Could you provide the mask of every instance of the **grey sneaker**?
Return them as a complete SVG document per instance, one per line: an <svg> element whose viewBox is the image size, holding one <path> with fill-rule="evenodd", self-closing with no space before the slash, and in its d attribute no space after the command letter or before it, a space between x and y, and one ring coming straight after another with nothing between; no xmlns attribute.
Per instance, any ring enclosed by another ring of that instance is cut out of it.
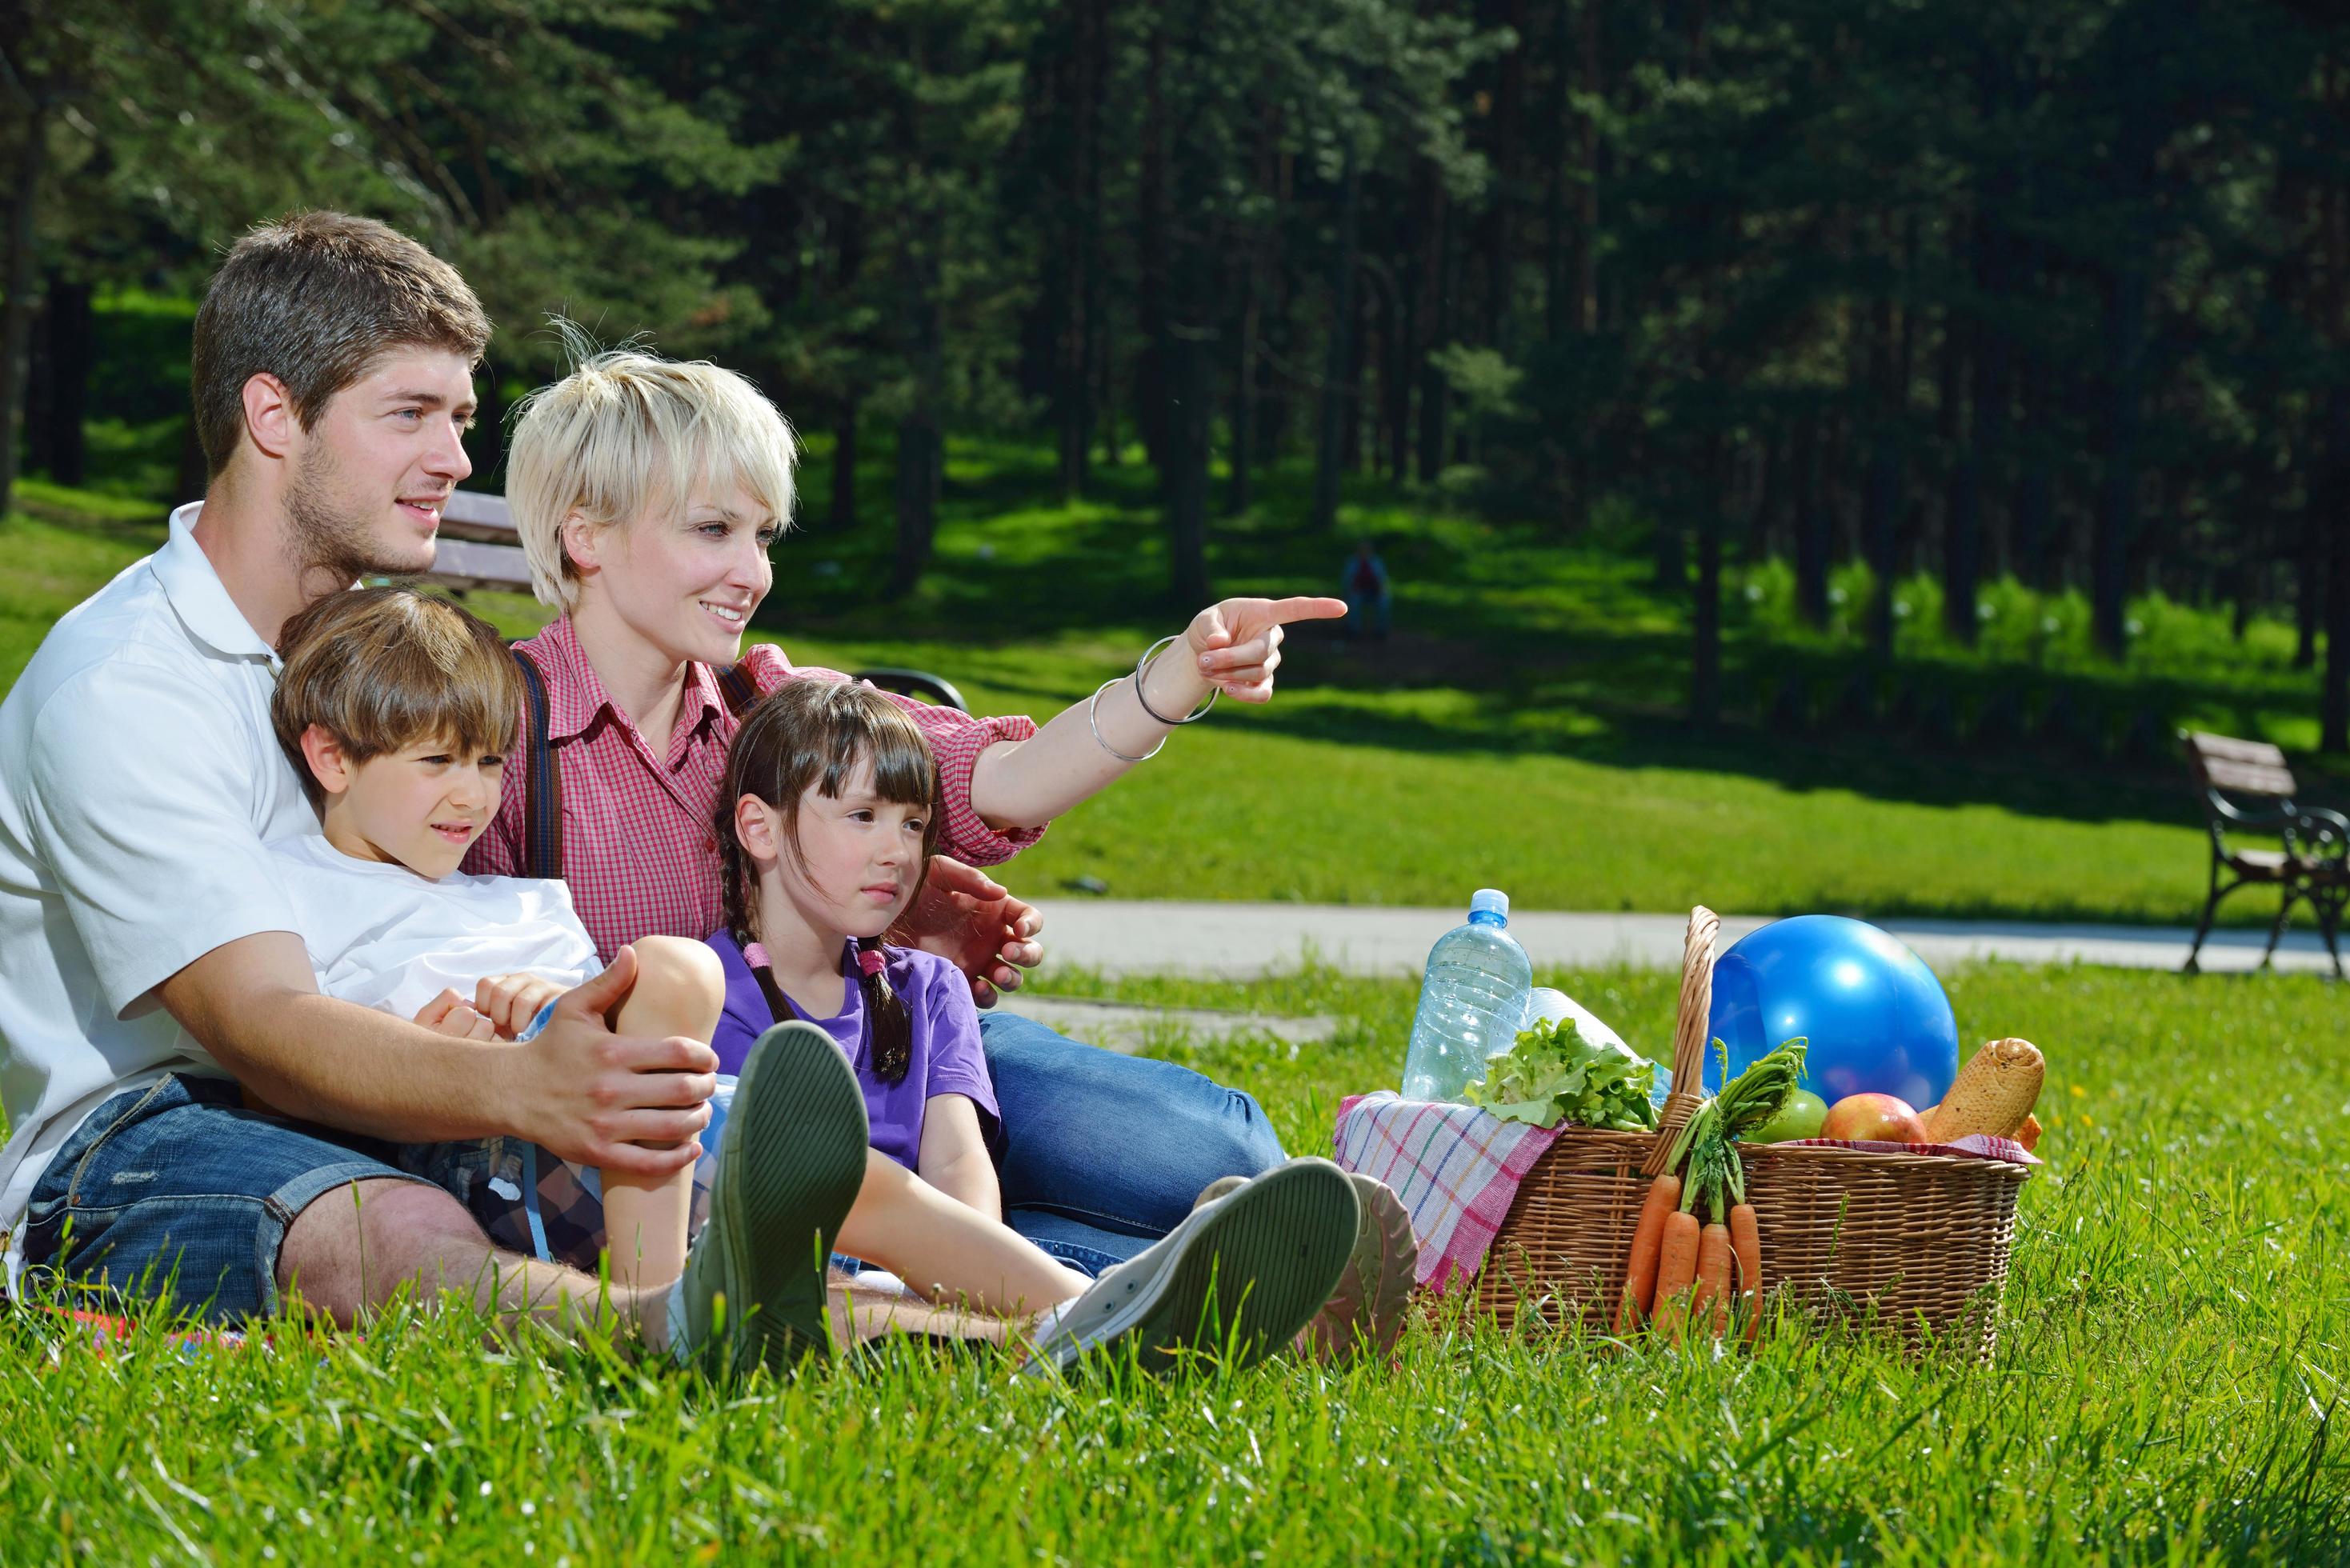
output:
<svg viewBox="0 0 2350 1568"><path fill-rule="evenodd" d="M1353 1248L1333 1293L1296 1337L1295 1348L1301 1356L1327 1363L1344 1362L1365 1349L1382 1355L1391 1351L1407 1321L1419 1253L1408 1212L1391 1188L1362 1173L1348 1173L1358 1200L1359 1218ZM1204 1205L1240 1189L1249 1179L1228 1175L1203 1188L1196 1204Z"/></svg>
<svg viewBox="0 0 2350 1568"><path fill-rule="evenodd" d="M1219 1352L1230 1345L1237 1366L1250 1366L1288 1341L1327 1299L1352 1250L1358 1221L1357 1193L1344 1172L1326 1159L1308 1158L1290 1161L1199 1206L1166 1237L1139 1255L1107 1271L1039 1336L1024 1376L1066 1367L1087 1353L1131 1344L1143 1370L1160 1373L1180 1365L1187 1352Z"/></svg>
<svg viewBox="0 0 2350 1568"><path fill-rule="evenodd" d="M1345 1361L1358 1354L1388 1355L1403 1331L1414 1286L1419 1252L1409 1213L1395 1192L1387 1185L1361 1173L1349 1173L1358 1199L1360 1217L1353 1248L1335 1290L1298 1337L1299 1353L1326 1363Z"/></svg>
<svg viewBox="0 0 2350 1568"><path fill-rule="evenodd" d="M722 1135L707 1221L686 1262L680 1295L685 1322L673 1325L672 1355L724 1376L762 1365L777 1373L827 1350L826 1265L832 1241L858 1192L866 1168L868 1125L863 1096L847 1061L825 1032L802 1021L776 1025L761 1037L743 1064Z"/></svg>

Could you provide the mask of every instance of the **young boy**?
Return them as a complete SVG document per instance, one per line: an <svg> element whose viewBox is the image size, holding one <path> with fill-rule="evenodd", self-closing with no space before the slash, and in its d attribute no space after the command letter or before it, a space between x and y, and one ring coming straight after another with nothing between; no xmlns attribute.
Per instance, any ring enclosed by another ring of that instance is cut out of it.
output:
<svg viewBox="0 0 2350 1568"><path fill-rule="evenodd" d="M515 668L496 631L462 608L402 589L375 588L332 595L287 621L271 716L276 732L319 815L323 836L277 839L271 846L321 992L463 1037L523 1042L543 1028L556 998L602 970L563 882L464 875L457 866L498 808L504 754L516 729L523 694ZM608 1235L615 1278L642 1287L672 1280L682 1266L695 1167L656 1180L571 1168L525 1140L510 1137L403 1148L400 1165L451 1190L501 1246L590 1270ZM610 1018L618 1029L709 1041L723 1002L723 974L703 945L655 936L632 944L637 980Z"/></svg>

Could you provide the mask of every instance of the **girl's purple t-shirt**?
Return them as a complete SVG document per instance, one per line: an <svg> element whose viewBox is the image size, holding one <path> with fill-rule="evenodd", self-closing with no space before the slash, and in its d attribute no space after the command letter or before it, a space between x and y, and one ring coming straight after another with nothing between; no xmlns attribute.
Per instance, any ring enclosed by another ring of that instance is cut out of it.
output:
<svg viewBox="0 0 2350 1568"><path fill-rule="evenodd" d="M983 1054L978 1018L967 979L948 960L920 950L887 947L885 980L908 1004L912 1026L910 1067L902 1083L889 1084L874 1074L866 1033L862 992L853 979L845 984L842 1011L832 1018L812 1018L794 1005L795 1013L826 1031L848 1057L862 1087L868 1115L870 1146L910 1170L918 1169L925 1106L932 1096L959 1093L973 1101L989 1123L1000 1115ZM738 1075L754 1043L774 1023L765 997L737 941L723 930L706 940L721 960L725 977L725 1004L712 1043L723 1074Z"/></svg>

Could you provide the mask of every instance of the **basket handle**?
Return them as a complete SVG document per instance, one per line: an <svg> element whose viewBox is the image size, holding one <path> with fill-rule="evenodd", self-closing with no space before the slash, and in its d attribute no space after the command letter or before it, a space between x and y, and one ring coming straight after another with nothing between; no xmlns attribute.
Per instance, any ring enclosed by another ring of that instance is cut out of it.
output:
<svg viewBox="0 0 2350 1568"><path fill-rule="evenodd" d="M1655 1144L1642 1169L1649 1179L1664 1173L1672 1141L1703 1100L1703 1066L1720 917L1700 905L1691 909L1687 929L1671 1067L1671 1089L1663 1106Z"/></svg>

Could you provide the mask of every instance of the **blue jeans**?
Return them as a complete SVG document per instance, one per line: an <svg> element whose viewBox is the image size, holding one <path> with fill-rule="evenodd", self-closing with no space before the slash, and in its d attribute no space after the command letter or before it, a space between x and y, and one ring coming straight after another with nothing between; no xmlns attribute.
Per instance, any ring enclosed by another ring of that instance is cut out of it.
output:
<svg viewBox="0 0 2350 1568"><path fill-rule="evenodd" d="M108 1099L59 1149L31 1194L25 1243L26 1262L34 1269L132 1299L171 1300L214 1323L231 1324L273 1314L280 1304L274 1274L286 1230L305 1206L337 1189L367 1179L423 1180L394 1167L390 1146L243 1108L237 1085L215 1076L175 1075Z"/></svg>
<svg viewBox="0 0 2350 1568"><path fill-rule="evenodd" d="M1093 1274L1139 1251L1181 1221L1205 1185L1226 1174L1254 1175L1281 1162L1285 1155L1255 1099L1174 1064L1119 1054L1068 1040L1043 1024L1015 1015L990 1011L980 1015L984 1053L1001 1113L994 1147L1007 1223L1056 1259Z"/></svg>

